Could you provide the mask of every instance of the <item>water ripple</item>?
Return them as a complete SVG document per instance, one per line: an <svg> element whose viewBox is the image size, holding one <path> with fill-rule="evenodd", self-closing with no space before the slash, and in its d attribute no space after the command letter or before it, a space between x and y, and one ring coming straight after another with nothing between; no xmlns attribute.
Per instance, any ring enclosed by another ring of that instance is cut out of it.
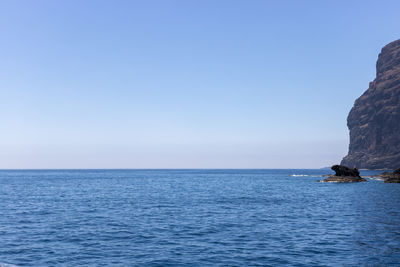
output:
<svg viewBox="0 0 400 267"><path fill-rule="evenodd" d="M282 265L299 266L378 266L397 265L400 261L400 212L395 204L400 202L400 186L376 181L360 184L347 184L343 185L319 183L315 181L325 172L320 170L99 170L39 171L0 171L0 243L1 267L26 266L129 266L133 265L158 266L241 266L245 265L276 266Z"/></svg>

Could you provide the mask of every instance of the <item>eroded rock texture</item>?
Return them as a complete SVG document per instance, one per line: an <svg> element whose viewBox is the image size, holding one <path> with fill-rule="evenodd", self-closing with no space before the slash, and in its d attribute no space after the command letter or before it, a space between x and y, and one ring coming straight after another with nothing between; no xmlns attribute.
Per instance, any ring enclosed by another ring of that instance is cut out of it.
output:
<svg viewBox="0 0 400 267"><path fill-rule="evenodd" d="M352 169L345 166L338 165L335 165L330 168L335 171L335 175L330 175L325 179L321 181L324 182L345 183L359 182L363 182L368 180L361 177L359 172L357 168Z"/></svg>
<svg viewBox="0 0 400 267"><path fill-rule="evenodd" d="M345 166L339 165L334 165L330 168L335 171L335 176L345 176L360 177L360 174L357 168L354 168L352 169Z"/></svg>
<svg viewBox="0 0 400 267"><path fill-rule="evenodd" d="M350 142L348 155L342 160L341 165L360 168L377 169L394 169L400 167L400 39L383 47L376 64L376 77L374 81L370 83L369 88L356 101L347 118L347 124L350 131Z"/></svg>

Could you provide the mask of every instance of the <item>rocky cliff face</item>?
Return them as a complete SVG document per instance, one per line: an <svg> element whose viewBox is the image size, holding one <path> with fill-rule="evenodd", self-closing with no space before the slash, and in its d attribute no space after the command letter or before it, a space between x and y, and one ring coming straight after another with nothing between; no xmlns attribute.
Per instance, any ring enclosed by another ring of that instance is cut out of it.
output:
<svg viewBox="0 0 400 267"><path fill-rule="evenodd" d="M347 118L347 124L350 131L350 142L348 155L342 160L341 164L351 167L374 169L397 169L400 165L400 39L385 46L379 55L376 66L376 77L374 81L370 83L369 88L356 101Z"/></svg>

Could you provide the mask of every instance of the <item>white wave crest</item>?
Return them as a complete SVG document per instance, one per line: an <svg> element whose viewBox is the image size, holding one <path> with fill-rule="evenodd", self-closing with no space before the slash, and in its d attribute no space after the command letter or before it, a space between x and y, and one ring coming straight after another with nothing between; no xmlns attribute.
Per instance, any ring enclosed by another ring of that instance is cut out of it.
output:
<svg viewBox="0 0 400 267"><path fill-rule="evenodd" d="M4 263L1 263L0 261L0 267L19 267L16 265Z"/></svg>

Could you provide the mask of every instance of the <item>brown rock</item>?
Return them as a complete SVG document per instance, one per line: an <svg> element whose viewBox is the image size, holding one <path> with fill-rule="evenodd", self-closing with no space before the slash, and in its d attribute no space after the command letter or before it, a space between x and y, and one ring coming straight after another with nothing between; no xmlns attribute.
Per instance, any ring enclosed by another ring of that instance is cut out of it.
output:
<svg viewBox="0 0 400 267"><path fill-rule="evenodd" d="M393 172L383 172L383 173L379 175L375 175L369 176L372 178L379 178L377 179L382 180L386 183L400 183L400 169L398 169Z"/></svg>
<svg viewBox="0 0 400 267"><path fill-rule="evenodd" d="M388 178L383 182L386 183L400 183L400 177L395 178L397 177L390 177L392 178Z"/></svg>
<svg viewBox="0 0 400 267"><path fill-rule="evenodd" d="M386 178L384 182L387 183L400 183L400 169L395 170L393 173L384 173L383 172L382 177Z"/></svg>
<svg viewBox="0 0 400 267"><path fill-rule="evenodd" d="M360 177L352 176L340 176L332 175L327 178L321 181L323 182L327 182L342 183L363 182L368 181L365 179Z"/></svg>

